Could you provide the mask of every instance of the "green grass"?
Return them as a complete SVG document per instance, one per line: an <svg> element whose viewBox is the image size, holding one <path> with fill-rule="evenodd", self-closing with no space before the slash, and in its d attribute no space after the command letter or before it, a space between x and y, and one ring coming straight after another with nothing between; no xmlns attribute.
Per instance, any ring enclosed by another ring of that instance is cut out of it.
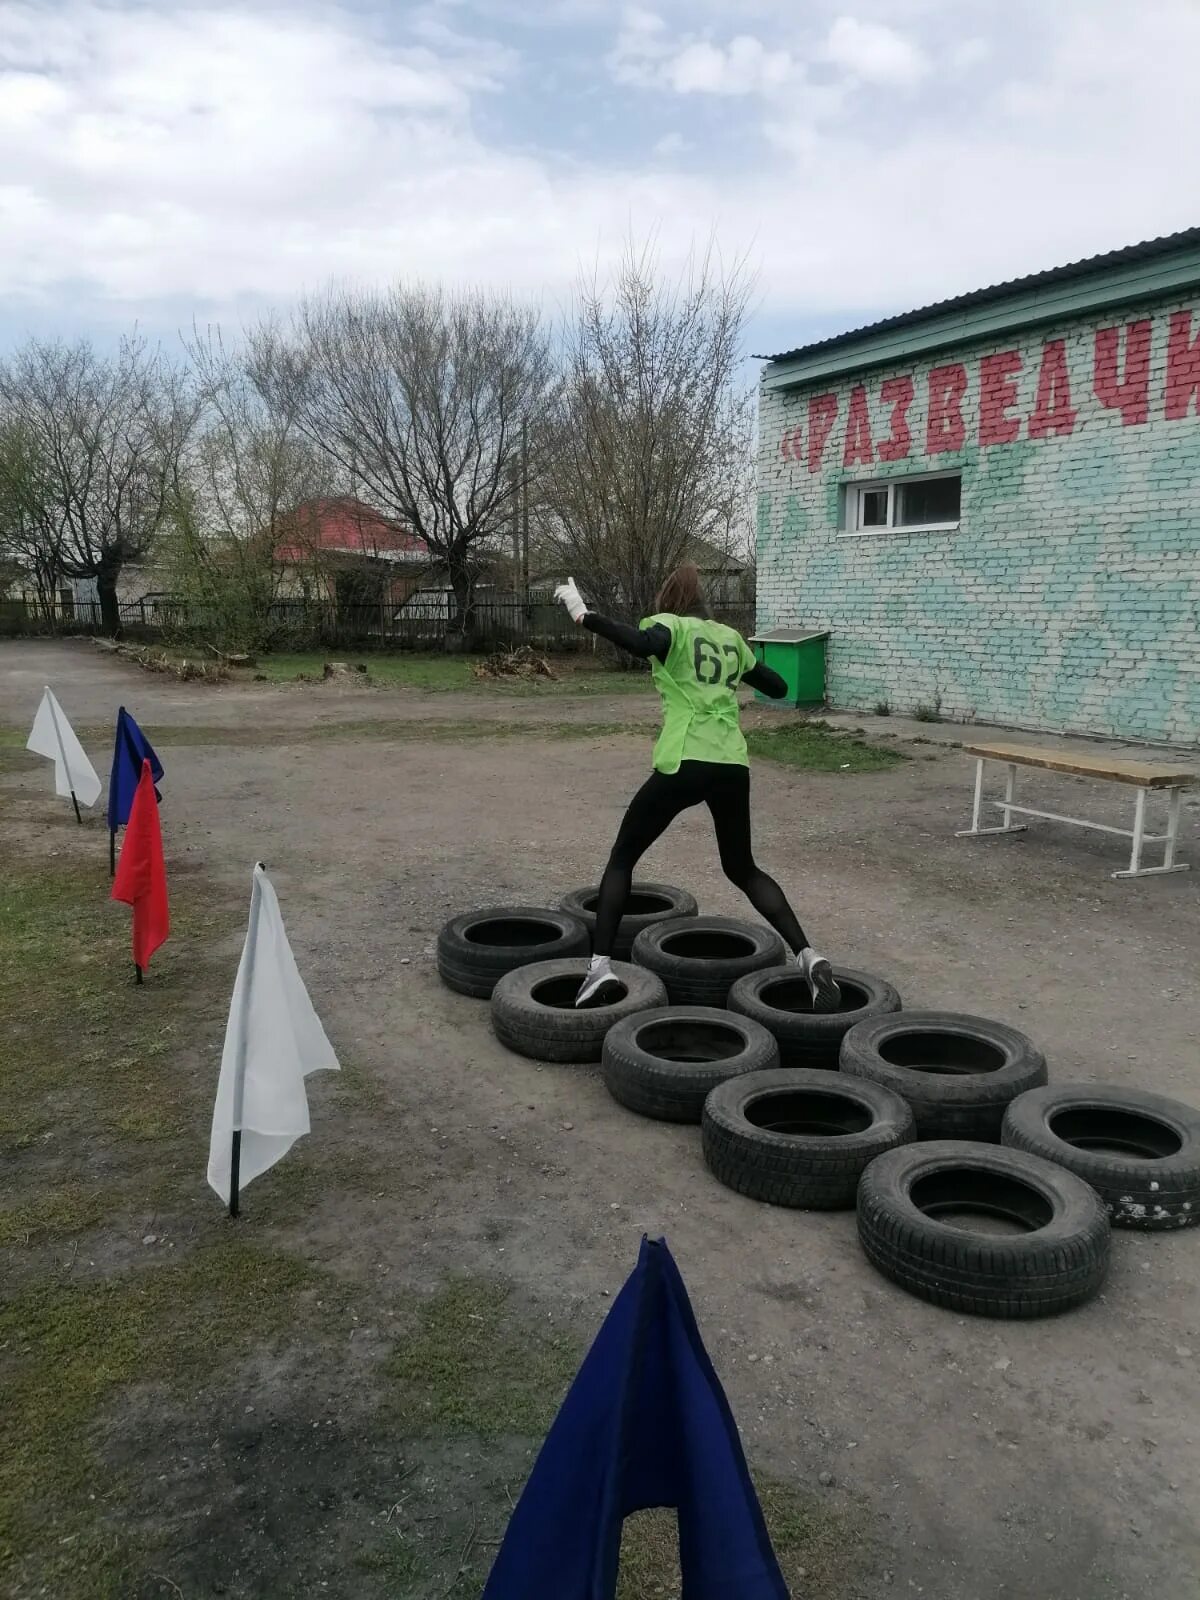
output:
<svg viewBox="0 0 1200 1600"><path fill-rule="evenodd" d="M653 735L652 723L499 720L465 719L455 721L395 720L380 719L334 720L302 726L249 724L152 724L155 748L210 746L240 747L283 746L338 740L372 740L402 742L467 743L484 739L536 739L563 740L630 735L643 738ZM37 759L23 752L24 735L18 739L15 730L0 730L0 769L14 771L29 769ZM106 735L104 730L85 728L76 731L86 744Z"/></svg>
<svg viewBox="0 0 1200 1600"><path fill-rule="evenodd" d="M865 773L888 770L908 759L902 752L891 748L878 747L818 724L799 722L776 728L753 728L746 731L747 744L752 756L805 771Z"/></svg>
<svg viewBox="0 0 1200 1600"><path fill-rule="evenodd" d="M564 1335L539 1334L513 1309L509 1284L483 1279L452 1278L423 1308L417 1328L398 1343L387 1361L387 1373L396 1385L395 1402L402 1426L417 1433L470 1434L491 1438L507 1435L541 1435L548 1426L578 1366L580 1353Z"/></svg>
<svg viewBox="0 0 1200 1600"><path fill-rule="evenodd" d="M203 1384L227 1382L243 1350L270 1348L280 1335L319 1345L327 1333L344 1338L344 1309L351 1295L318 1267L260 1241L265 1226L277 1231L316 1215L329 1193L366 1210L398 1187L397 1170L343 1135L335 1150L303 1146L250 1190L242 1232L224 1225L214 1196L197 1213L187 1202L201 1188L213 1083L211 1066L196 1067L195 1045L219 1039L237 958L236 940L221 940L244 925L244 904L215 893L200 875L182 875L172 886L173 937L156 955L142 989L130 982L129 909L108 902L107 861L99 835L67 842L67 858L9 861L0 868L0 1001L5 1059L12 1063L0 1107L0 1507L0 1594L50 1594L71 1600L119 1600L160 1591L146 1585L159 1535L146 1531L146 1486L112 1471L95 1455L103 1423L142 1382L165 1385L184 1407ZM370 1098L353 1061L333 1082L332 1100ZM147 1230L160 1236L157 1249L139 1245Z"/></svg>
<svg viewBox="0 0 1200 1600"><path fill-rule="evenodd" d="M68 1183L29 1197L17 1203L0 1206L0 1247L39 1243L45 1240L76 1235L94 1226L114 1208L115 1199L110 1191L91 1189L75 1183Z"/></svg>
<svg viewBox="0 0 1200 1600"><path fill-rule="evenodd" d="M26 1288L0 1307L0 1372L5 1399L0 1414L0 1580L32 1556L41 1583L72 1574L71 1595L120 1593L121 1546L115 1545L85 1591L76 1584L78 1555L65 1540L70 1536L96 1540L101 1531L96 1521L119 1495L121 1487L100 1471L89 1445L91 1427L102 1408L119 1389L148 1378L183 1393L226 1367L238 1347L279 1337L312 1312L310 1303L318 1289L326 1309L336 1302L337 1286L306 1264L231 1233L182 1260L160 1255L109 1280L45 1281Z"/></svg>
<svg viewBox="0 0 1200 1600"><path fill-rule="evenodd" d="M301 728L278 726L156 725L153 730L156 746L231 746L291 745L332 740L365 740L413 743L468 743L487 740L585 741L604 738L632 737L648 744L655 731L650 722L567 722L505 720L397 721L380 720L327 721ZM812 722L794 722L778 727L753 727L745 730L750 755L799 770L835 773L868 773L888 770L911 758L893 747L882 747ZM19 764L30 758L8 754L4 764Z"/></svg>
<svg viewBox="0 0 1200 1600"><path fill-rule="evenodd" d="M470 689L473 683L470 672L471 658L444 654L357 655L330 650L322 652L284 652L265 654L257 657L251 675L259 675L274 683L294 683L308 679L321 680L325 661L342 661L353 666L366 665L366 680L372 684L436 692Z"/></svg>
<svg viewBox="0 0 1200 1600"><path fill-rule="evenodd" d="M0 1004L6 1053L21 1069L9 1074L0 1108L0 1144L49 1133L60 1139L84 1130L117 1133L137 1140L162 1139L184 1131L178 1088L164 1095L168 1057L188 1035L190 1017L204 1004L203 979L215 966L224 971L220 939L240 921L241 909L213 896L196 878L182 877L172 887L173 936L155 955L143 988L134 987L129 946L130 910L110 901L106 854L98 834L72 845L67 860L0 864Z"/></svg>
<svg viewBox="0 0 1200 1600"><path fill-rule="evenodd" d="M354 1558L354 1566L363 1572L377 1575L391 1584L412 1583L424 1575L425 1564L419 1553L395 1530L390 1530L385 1542L374 1549L357 1554Z"/></svg>
<svg viewBox="0 0 1200 1600"><path fill-rule="evenodd" d="M206 1025L213 989L230 983L237 952L223 959L220 938L245 912L216 899L199 878L185 876L172 886L173 937L156 955L142 989L131 983L128 908L109 902L106 852L95 833L66 845L59 859L11 860L0 867L0 1000L5 1058L13 1064L0 1105L0 1152L6 1171L0 1238L6 1294L0 1315L0 1592L12 1592L7 1577L33 1574L46 1593L107 1600L133 1592L126 1575L138 1553L107 1521L119 1489L92 1458L90 1441L97 1416L119 1390L146 1378L177 1385L221 1369L232 1347L291 1327L313 1271L286 1256L255 1250L232 1236L191 1256L152 1252L105 1280L88 1274L89 1239L122 1241L131 1231L128 1218L179 1205L180 1170L194 1163L212 1087L184 1069L178 1055ZM68 1239L86 1242L78 1252L57 1248Z"/></svg>
<svg viewBox="0 0 1200 1600"><path fill-rule="evenodd" d="M825 1491L818 1499L774 1478L755 1474L755 1484L775 1553L791 1594L835 1597L847 1593L863 1565L862 1536L853 1506L832 1499ZM616 1600L681 1600L676 1517L672 1511L652 1511L629 1517L624 1526Z"/></svg>
<svg viewBox="0 0 1200 1600"><path fill-rule="evenodd" d="M259 657L249 675L265 677L268 681L283 684L322 679L324 663L333 660L366 667L365 680L377 686L437 693L470 691L526 697L619 695L630 693L648 694L653 690L648 674L597 666L589 656L570 655L548 658L556 679L479 680L473 670L483 657L439 653L361 654L327 651L270 653Z"/></svg>
<svg viewBox="0 0 1200 1600"><path fill-rule="evenodd" d="M426 1574L426 1564L419 1551L414 1549L396 1527L391 1529L382 1543L370 1550L362 1550L353 1560L360 1573L375 1573L391 1584L410 1584Z"/></svg>
<svg viewBox="0 0 1200 1600"><path fill-rule="evenodd" d="M383 742L426 743L470 743L482 740L578 740L629 735L647 738L652 732L651 726L614 722L574 722L474 720L442 721L407 720L403 721L365 720L321 723L298 729L184 727L176 730L156 730L156 745L167 747L173 744L295 744L329 740L366 739Z"/></svg>

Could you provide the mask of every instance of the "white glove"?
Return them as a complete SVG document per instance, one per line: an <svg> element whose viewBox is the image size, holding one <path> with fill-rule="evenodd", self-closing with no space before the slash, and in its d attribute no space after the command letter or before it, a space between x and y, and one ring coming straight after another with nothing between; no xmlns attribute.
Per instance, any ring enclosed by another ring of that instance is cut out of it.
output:
<svg viewBox="0 0 1200 1600"><path fill-rule="evenodd" d="M555 591L555 599L563 604L574 622L579 624L587 613L588 609L575 583L574 577L569 577L566 583L559 585Z"/></svg>

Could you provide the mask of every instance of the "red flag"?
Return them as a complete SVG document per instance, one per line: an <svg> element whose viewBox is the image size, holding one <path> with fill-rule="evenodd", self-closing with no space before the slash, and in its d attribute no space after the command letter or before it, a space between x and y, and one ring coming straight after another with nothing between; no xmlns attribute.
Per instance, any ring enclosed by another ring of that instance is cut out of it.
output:
<svg viewBox="0 0 1200 1600"><path fill-rule="evenodd" d="M141 777L134 796L111 893L113 899L133 906L133 959L139 968L146 969L153 953L169 936L169 919L166 879L158 808L150 762L143 759Z"/></svg>

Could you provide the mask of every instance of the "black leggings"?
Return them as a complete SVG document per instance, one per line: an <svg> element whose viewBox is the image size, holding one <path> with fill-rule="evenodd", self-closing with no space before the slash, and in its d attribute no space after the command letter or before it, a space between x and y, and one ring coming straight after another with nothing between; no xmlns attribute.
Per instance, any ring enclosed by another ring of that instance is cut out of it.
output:
<svg viewBox="0 0 1200 1600"><path fill-rule="evenodd" d="M745 895L761 916L775 928L796 953L809 943L778 883L756 865L752 854L749 797L749 770L744 766L685 760L675 774L653 773L631 801L621 825L599 889L594 949L597 955L611 955L617 928L631 891L633 871L639 860L682 811L704 802L712 815L723 871Z"/></svg>

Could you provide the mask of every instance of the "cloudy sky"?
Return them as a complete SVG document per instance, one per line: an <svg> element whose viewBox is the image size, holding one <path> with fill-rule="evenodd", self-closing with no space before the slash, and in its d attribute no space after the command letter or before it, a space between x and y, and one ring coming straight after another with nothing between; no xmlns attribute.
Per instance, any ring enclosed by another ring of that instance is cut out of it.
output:
<svg viewBox="0 0 1200 1600"><path fill-rule="evenodd" d="M111 336L134 322L164 335L197 317L235 322L332 278L376 283L404 275L496 283L559 305L579 267L610 257L626 235L655 233L668 266L714 232L725 257L746 257L759 275L751 347L773 350L945 295L1200 222L1199 0L644 0L451 0L217 5L164 0L0 0L0 347L33 332Z"/></svg>

